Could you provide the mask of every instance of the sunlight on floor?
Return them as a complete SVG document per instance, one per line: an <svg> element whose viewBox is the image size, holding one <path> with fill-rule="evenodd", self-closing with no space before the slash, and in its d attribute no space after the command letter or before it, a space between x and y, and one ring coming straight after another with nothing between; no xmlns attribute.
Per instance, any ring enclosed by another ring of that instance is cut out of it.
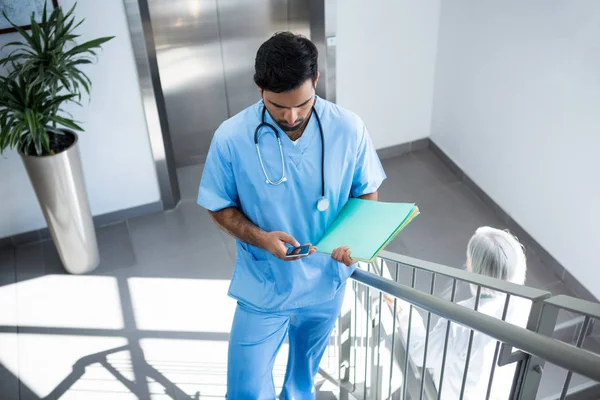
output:
<svg viewBox="0 0 600 400"><path fill-rule="evenodd" d="M115 277L57 275L49 275L21 282L16 285L18 308L18 326L32 327L118 329L124 327L119 292ZM0 293L7 290L10 286L0 287Z"/></svg>
<svg viewBox="0 0 600 400"><path fill-rule="evenodd" d="M12 326L16 326L18 322L17 319L17 289L15 284L9 284L4 286L0 286L0 325Z"/></svg>
<svg viewBox="0 0 600 400"><path fill-rule="evenodd" d="M200 398L206 397L224 397L226 389L227 341L203 341L160 339L143 339L141 345L147 362L174 384L188 395L193 397L196 393L200 393ZM274 371L274 380L277 391L281 389L283 382L288 352L287 344L284 344L276 360ZM153 396L164 392L162 386L157 384L150 384L151 392Z"/></svg>
<svg viewBox="0 0 600 400"><path fill-rule="evenodd" d="M137 396L132 393L124 384L120 382L102 365L96 363L88 366L85 370L85 374L71 386L67 392L59 398L62 400L82 400L109 399L122 400L137 399ZM133 368L130 353L125 350L107 356L107 363L126 379L130 381L134 380Z"/></svg>
<svg viewBox="0 0 600 400"><path fill-rule="evenodd" d="M22 382L41 398L48 395L74 371L73 367L77 361L86 356L109 349L127 345L126 338L91 337L53 335L19 334L18 342L19 346L19 372ZM77 391L79 387L89 386L93 379L90 375L90 368L83 377L76 376L76 380L68 391ZM99 391L109 390L110 379L100 385L91 383Z"/></svg>
<svg viewBox="0 0 600 400"><path fill-rule="evenodd" d="M19 368L18 349L18 343L17 332L13 333L0 333L0 364L10 371L14 376L18 375Z"/></svg>
<svg viewBox="0 0 600 400"><path fill-rule="evenodd" d="M128 283L132 299L137 328L143 330L151 330L189 332L212 332L229 333L236 305L236 301L227 296L229 281L223 280L177 279L152 278L129 278Z"/></svg>
<svg viewBox="0 0 600 400"><path fill-rule="evenodd" d="M8 312L0 312L0 323L5 331L0 334L0 363L37 396L65 399L133 399L139 397L135 392L136 379L145 382L152 399L212 397L224 398L226 389L227 345L236 302L227 295L229 280L174 279L170 278L126 278L91 276L50 275L0 287L0 303L9 305ZM285 342L277 357L273 373L276 390L280 391L283 384L289 348ZM335 372L337 355L333 347L327 351L323 361ZM189 335L181 339L177 335Z"/></svg>

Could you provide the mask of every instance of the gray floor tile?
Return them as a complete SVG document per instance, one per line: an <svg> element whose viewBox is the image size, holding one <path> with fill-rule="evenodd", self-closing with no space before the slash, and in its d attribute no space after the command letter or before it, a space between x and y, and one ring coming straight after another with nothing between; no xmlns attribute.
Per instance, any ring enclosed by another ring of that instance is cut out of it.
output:
<svg viewBox="0 0 600 400"><path fill-rule="evenodd" d="M583 348L595 354L599 354L600 356L600 342L597 337L589 337L585 339L583 346Z"/></svg>
<svg viewBox="0 0 600 400"><path fill-rule="evenodd" d="M12 236L10 236L6 237L0 238L0 251L4 250L8 248L14 247Z"/></svg>
<svg viewBox="0 0 600 400"><path fill-rule="evenodd" d="M45 266L44 260L43 243L39 242L17 247L15 251L15 262L17 274L16 274L18 282L25 280L39 277L44 275Z"/></svg>
<svg viewBox="0 0 600 400"><path fill-rule="evenodd" d="M526 284L535 288L547 290L547 288L560 283L560 279L544 265L537 255L533 254L528 254L527 261L527 271Z"/></svg>
<svg viewBox="0 0 600 400"><path fill-rule="evenodd" d="M15 248L11 246L8 246L0 249L0 287L4 285L11 284L15 282L16 271L15 268Z"/></svg>
<svg viewBox="0 0 600 400"><path fill-rule="evenodd" d="M66 273L61 260L54 243L52 240L46 240L42 242L42 250L44 262L44 274L52 274L61 275Z"/></svg>
<svg viewBox="0 0 600 400"><path fill-rule="evenodd" d="M184 242L190 242L203 249L209 249L217 243L223 243L219 230L211 220L207 212L197 204L189 202L183 202L174 210L160 214L152 215L135 219L129 221L129 226L131 234L135 244L142 240L153 245L160 245L160 247L168 247Z"/></svg>
<svg viewBox="0 0 600 400"><path fill-rule="evenodd" d="M442 183L429 171L424 166L416 157L409 154L399 158L388 159L382 162L387 178L383 183L379 191L381 201L389 201L417 202L427 193Z"/></svg>
<svg viewBox="0 0 600 400"><path fill-rule="evenodd" d="M338 397L333 392L329 391L318 391L316 395L316 400L336 400Z"/></svg>
<svg viewBox="0 0 600 400"><path fill-rule="evenodd" d="M384 161L385 160L397 157L403 156L411 151L411 143L405 143L377 150L377 154L380 160Z"/></svg>
<svg viewBox="0 0 600 400"><path fill-rule="evenodd" d="M577 336L580 330L584 319L581 315L564 310L560 310L557 318L557 322L555 330L553 333L553 338L569 344L575 344Z"/></svg>
<svg viewBox="0 0 600 400"><path fill-rule="evenodd" d="M177 209L167 213L136 219L129 222L130 232L137 263L136 267L148 273L160 276L191 277L207 279L230 279L233 269L233 262L231 258L225 241L220 231L210 219L206 211L196 204L189 202L182 202Z"/></svg>
<svg viewBox="0 0 600 400"><path fill-rule="evenodd" d="M0 394L2 394L2 400L19 400L19 382L16 376L9 370L0 362Z"/></svg>
<svg viewBox="0 0 600 400"><path fill-rule="evenodd" d="M562 388L565 381L567 371L555 365L547 363L544 368L539 390L536 399L544 400L549 399L559 399ZM570 387L573 388L586 383L590 380L577 374L573 374Z"/></svg>
<svg viewBox="0 0 600 400"><path fill-rule="evenodd" d="M575 313L565 310L560 309L559 312L557 319L557 326L559 327L569 325L575 323L575 324L579 323L576 321L582 321L583 319L580 314Z"/></svg>
<svg viewBox="0 0 600 400"><path fill-rule="evenodd" d="M10 400L19 400L18 367L17 336L17 296L15 282L15 251L12 246L8 246L0 250L0 326L2 326L0 333L0 398Z"/></svg>
<svg viewBox="0 0 600 400"><path fill-rule="evenodd" d="M431 172L434 176L440 183L445 184L454 182L458 182L460 179L450 170L446 166L443 162L438 156L429 149L418 151L411 154L424 166L427 171Z"/></svg>
<svg viewBox="0 0 600 400"><path fill-rule="evenodd" d="M588 301L597 302L596 298L591 294L588 288L593 287L596 282L586 282L586 286L582 285L569 271L565 270L564 275L562 280L565 284L578 298L583 299Z"/></svg>
<svg viewBox="0 0 600 400"><path fill-rule="evenodd" d="M127 222L123 222L117 224L106 226L99 229L97 235L100 257L100 264L94 274L111 275L111 274L120 275L125 270L129 269L137 264L132 242L130 236Z"/></svg>
<svg viewBox="0 0 600 400"><path fill-rule="evenodd" d="M16 235L12 237L12 241L15 246L20 246L37 241L42 239L41 231L39 230L35 230L33 231L32 231Z"/></svg>
<svg viewBox="0 0 600 400"><path fill-rule="evenodd" d="M544 289L549 291L550 292L554 295L564 295L573 296L573 293L566 287L564 283L559 281L560 282L555 283L544 288Z"/></svg>
<svg viewBox="0 0 600 400"><path fill-rule="evenodd" d="M410 153L400 157L384 160L382 163L388 177L384 182L380 191L383 201L392 201L415 202L422 201L431 190L449 184L458 182L457 177L446 168L436 155L429 150L425 150L414 153Z"/></svg>
<svg viewBox="0 0 600 400"><path fill-rule="evenodd" d="M467 186L462 183L458 183L447 186L450 194L457 203L456 209L446 209L447 213L453 216L456 212L460 218L457 222L462 223L470 227L473 231L468 236L472 235L474 232L473 226L479 227L486 224L501 229L507 229L506 224L499 220L492 210L483 203L481 199L476 196ZM464 238L468 235L466 232Z"/></svg>
<svg viewBox="0 0 600 400"><path fill-rule="evenodd" d="M488 225L498 228L505 228L490 210L461 183L453 183L449 185L431 188L428 192L417 193L414 198L421 212L396 239L402 242L407 251L406 255L452 266L462 266L465 261L465 254L468 241L477 228L484 225ZM394 249L397 244L391 244L390 249ZM396 193L395 198L400 199L400 194Z"/></svg>
<svg viewBox="0 0 600 400"><path fill-rule="evenodd" d="M100 256L100 263L96 270L92 271L89 275L99 275L114 274L118 275L120 271L134 265L135 263L135 257L130 239L126 221L98 228L96 232ZM53 240L46 240L41 242L43 257L43 274L66 274L66 273L55 246Z"/></svg>

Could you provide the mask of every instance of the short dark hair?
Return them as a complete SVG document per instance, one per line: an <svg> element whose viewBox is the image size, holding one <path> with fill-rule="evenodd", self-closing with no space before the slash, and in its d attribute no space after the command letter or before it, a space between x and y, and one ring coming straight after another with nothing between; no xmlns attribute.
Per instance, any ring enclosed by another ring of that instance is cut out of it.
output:
<svg viewBox="0 0 600 400"><path fill-rule="evenodd" d="M288 32L281 32L274 35L259 47L255 60L255 70L254 81L260 88L277 93L287 92L298 88L310 78L315 82L318 72L318 51L315 45L305 37Z"/></svg>

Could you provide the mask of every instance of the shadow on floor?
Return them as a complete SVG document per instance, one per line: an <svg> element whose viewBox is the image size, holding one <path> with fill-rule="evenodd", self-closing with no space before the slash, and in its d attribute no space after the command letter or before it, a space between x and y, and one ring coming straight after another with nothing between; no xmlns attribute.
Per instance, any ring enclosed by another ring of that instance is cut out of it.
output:
<svg viewBox="0 0 600 400"><path fill-rule="evenodd" d="M226 343L229 338L229 333L213 332L192 332L149 330L140 329L136 326L132 299L129 286L126 278L120 276L117 280L122 315L125 325L123 329L101 329L35 326L0 326L0 333L63 337L79 337L126 340L126 345L90 354L80 358L73 364L72 370L48 395L41 397L0 363L0 391L3 400L58 400L72 389L76 392L83 390L75 388L90 368L94 367L96 377L98 373L98 368L102 368L105 373L101 380L107 381L107 375L115 382L119 382L127 391L139 399L149 399L158 393L174 400L193 399L201 399L200 391L184 391L147 360L141 345L142 340L162 340L166 339L220 342ZM171 364L170 370L179 369L180 374L198 373L198 365L175 365ZM116 367L109 357L123 353L126 359L131 359L123 365L123 356ZM223 370L221 366L208 365L205 372L214 369ZM88 388L87 390L99 394L106 390L96 386L97 390ZM153 385L151 394L148 383ZM37 379L45 379L41 374ZM21 365L28 362L21 360Z"/></svg>
<svg viewBox="0 0 600 400"><path fill-rule="evenodd" d="M125 386L131 393L136 395L140 399L149 398L149 394L146 384L147 379L149 378L160 384L164 390L164 394L175 400L182 399L200 400L200 392L190 395L179 389L177 385L170 381L156 369L145 361L142 350L131 346L123 346L117 348L89 355L84 357L77 361L73 367L73 372L62 381L44 400L58 399L66 393L86 372L86 368L95 364L99 364L109 372L114 378ZM132 354L137 354L141 357L134 363L136 367L135 381L128 380L108 359L108 355L126 351Z"/></svg>

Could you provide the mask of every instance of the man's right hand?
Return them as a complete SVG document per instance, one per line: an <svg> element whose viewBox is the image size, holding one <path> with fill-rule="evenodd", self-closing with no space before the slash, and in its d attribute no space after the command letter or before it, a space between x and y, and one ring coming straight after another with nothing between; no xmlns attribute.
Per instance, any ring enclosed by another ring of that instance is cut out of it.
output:
<svg viewBox="0 0 600 400"><path fill-rule="evenodd" d="M263 240L263 248L277 258L282 260L289 261L297 260L304 257L286 258L288 248L286 244L296 247L300 246L299 242L293 237L288 234L281 232L276 231L274 232L267 232ZM317 249L312 245L309 254L313 254Z"/></svg>

